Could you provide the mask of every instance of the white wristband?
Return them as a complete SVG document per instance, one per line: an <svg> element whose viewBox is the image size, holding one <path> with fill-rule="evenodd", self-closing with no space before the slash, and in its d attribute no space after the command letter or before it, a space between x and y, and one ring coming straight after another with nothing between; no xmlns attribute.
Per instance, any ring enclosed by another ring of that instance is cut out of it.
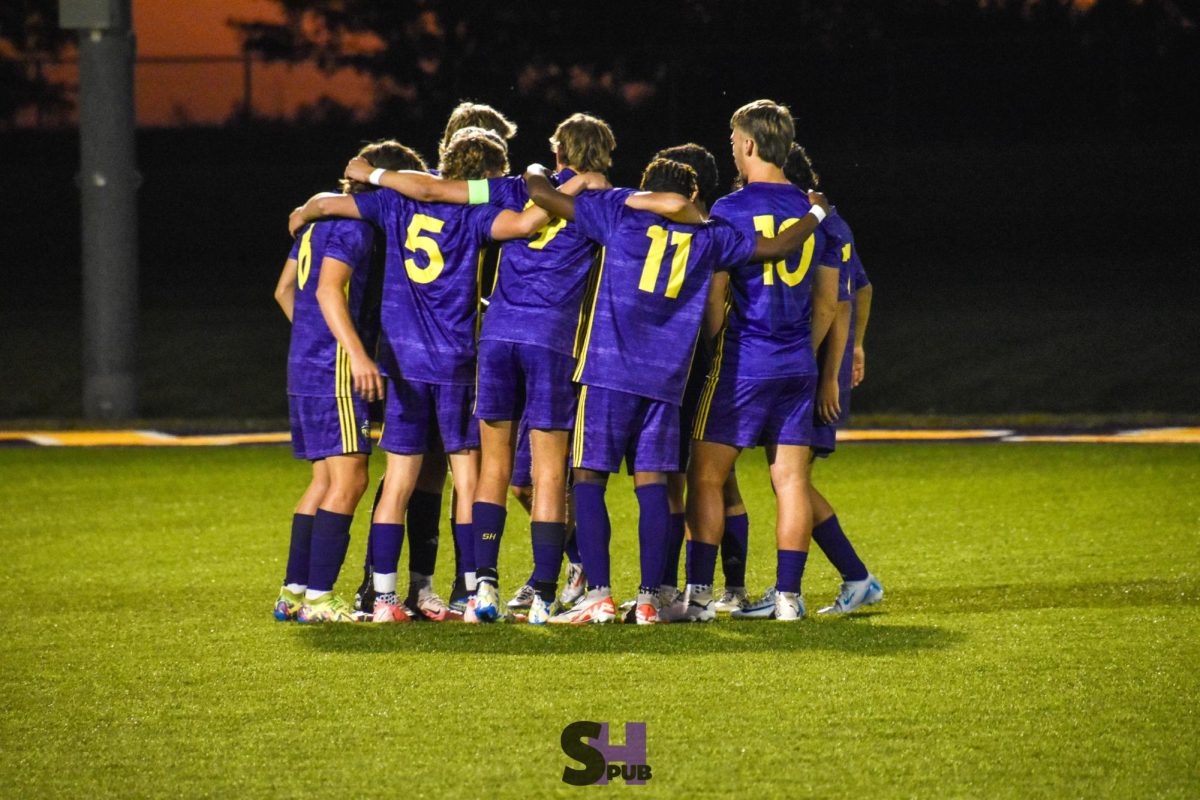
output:
<svg viewBox="0 0 1200 800"><path fill-rule="evenodd" d="M826 218L826 211L821 207L817 205L813 205L808 213L814 215L817 219L819 224Z"/></svg>
<svg viewBox="0 0 1200 800"><path fill-rule="evenodd" d="M368 182L373 185L380 186L382 177L387 170L384 168L377 168L371 172L368 178Z"/></svg>

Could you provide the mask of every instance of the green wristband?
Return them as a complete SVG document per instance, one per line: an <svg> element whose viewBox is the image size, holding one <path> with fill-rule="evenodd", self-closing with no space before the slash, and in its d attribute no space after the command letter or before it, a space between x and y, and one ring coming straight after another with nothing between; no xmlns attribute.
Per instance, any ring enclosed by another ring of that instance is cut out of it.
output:
<svg viewBox="0 0 1200 800"><path fill-rule="evenodd" d="M485 179L468 180L469 201L467 202L472 205L488 203L490 195L488 181Z"/></svg>

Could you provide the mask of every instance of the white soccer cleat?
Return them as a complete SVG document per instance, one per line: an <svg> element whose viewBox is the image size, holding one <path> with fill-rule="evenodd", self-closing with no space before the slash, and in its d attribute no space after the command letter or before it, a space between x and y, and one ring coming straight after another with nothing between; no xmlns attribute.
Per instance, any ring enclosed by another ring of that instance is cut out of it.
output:
<svg viewBox="0 0 1200 800"><path fill-rule="evenodd" d="M799 594L788 592L775 592L775 606L773 614L774 619L782 621L798 621L804 617L806 611L803 599Z"/></svg>
<svg viewBox="0 0 1200 800"><path fill-rule="evenodd" d="M526 620L528 624L541 625L548 623L551 619L552 613L550 606L538 595L535 592L530 602Z"/></svg>
<svg viewBox="0 0 1200 800"><path fill-rule="evenodd" d="M728 613L746 608L750 603L748 596L744 587L727 587L722 596L716 601L715 606L716 611L720 613Z"/></svg>
<svg viewBox="0 0 1200 800"><path fill-rule="evenodd" d="M421 620L441 622L447 620L451 615L451 609L432 588L431 584L427 583L414 590L411 589L405 604L414 620Z"/></svg>
<svg viewBox="0 0 1200 800"><path fill-rule="evenodd" d="M881 583L871 574L865 579L858 581L852 581L843 582L838 595L833 604L818 611L819 614L843 614L850 613L862 607L872 605L882 601L884 593Z"/></svg>
<svg viewBox="0 0 1200 800"><path fill-rule="evenodd" d="M659 589L658 597L659 621L665 623L685 621L688 605L686 595L675 587L663 585Z"/></svg>
<svg viewBox="0 0 1200 800"><path fill-rule="evenodd" d="M567 578L558 598L560 603L565 606L570 606L580 601L586 593L586 576L581 565L568 562L567 573Z"/></svg>
<svg viewBox="0 0 1200 800"><path fill-rule="evenodd" d="M687 622L706 623L715 620L716 616L715 603L711 595L711 587L707 586L689 585L687 589L687 607L680 622Z"/></svg>
<svg viewBox="0 0 1200 800"><path fill-rule="evenodd" d="M527 583L521 586L507 604L507 608L512 612L523 612L530 609L535 592L532 586Z"/></svg>
<svg viewBox="0 0 1200 800"><path fill-rule="evenodd" d="M773 585L767 589L759 599L749 603L743 608L732 611L730 616L734 619L768 619L773 617L776 605L776 591Z"/></svg>
<svg viewBox="0 0 1200 800"><path fill-rule="evenodd" d="M477 619L481 622L493 622L500 616L500 602L496 585L489 581L480 581L477 587L474 610Z"/></svg>
<svg viewBox="0 0 1200 800"><path fill-rule="evenodd" d="M571 609L551 617L549 622L557 624L572 624L609 623L615 621L617 613L611 595L604 595L588 596Z"/></svg>

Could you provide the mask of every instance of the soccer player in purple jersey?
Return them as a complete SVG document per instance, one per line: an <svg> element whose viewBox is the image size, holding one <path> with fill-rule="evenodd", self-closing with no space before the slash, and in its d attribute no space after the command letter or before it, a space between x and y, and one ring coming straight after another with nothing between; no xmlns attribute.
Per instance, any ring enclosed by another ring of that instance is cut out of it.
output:
<svg viewBox="0 0 1200 800"><path fill-rule="evenodd" d="M667 473L678 468L679 408L713 272L757 258L778 258L800 246L818 224L815 215L774 240L741 232L729 225L677 223L627 205L632 189L586 192L576 200L554 189L543 168L534 165L526 174L532 199L557 218L573 220L579 230L604 248L585 340L574 378L581 386L574 431L573 462L578 538L590 589L586 599L551 621L576 624L614 621L616 612L611 595L609 560L610 524L604 497L608 476L626 460L633 472L638 502L641 574L635 618L639 624L658 623L657 592L663 573L669 521ZM684 164L657 158L645 169L641 186L646 191L671 193L689 199L697 196L696 171Z"/></svg>
<svg viewBox="0 0 1200 800"><path fill-rule="evenodd" d="M409 501L406 519L409 545L410 586L421 586L432 577L437 558L442 497L447 471L447 459L444 453L432 451L425 456L416 487ZM439 158L459 129L476 127L496 133L505 144L517 134L517 126L502 113L489 105L462 101L450 114L438 146ZM473 563L473 554L464 560L459 536L453 538L455 558L455 579L450 596L451 613L461 614L465 609L468 597L467 580L473 581L473 567L467 569L468 563ZM374 599L370 541L368 540L364 566L364 580L356 594L355 613L367 617L372 616ZM413 611L425 616L419 595L410 592L405 604ZM383 484L381 479L373 506L378 504ZM435 606L431 610L435 617L441 612ZM361 180L372 171L369 164ZM433 175L438 170L427 170ZM453 526L458 529L466 526Z"/></svg>
<svg viewBox="0 0 1200 800"><path fill-rule="evenodd" d="M382 379L371 354L378 334L376 311L368 296L375 265L375 230L366 222L340 219L313 222L300 229L274 294L292 324L288 364L288 389L293 447L296 457L312 461L312 478L294 513L286 576L274 612L278 620L298 619L303 622L350 621L352 617L344 601L332 591L346 553L353 514L368 482L367 457L371 450L367 403L382 396ZM386 141L365 146L358 155L372 165L409 168L422 164L418 155L396 142ZM343 180L341 189L351 196L376 190L368 184Z"/></svg>
<svg viewBox="0 0 1200 800"><path fill-rule="evenodd" d="M479 280L480 250L488 242L527 237L546 224L547 216L536 208L520 213L488 205L470 206L415 202L391 189L363 196L316 196L293 214L293 224L324 216L359 218L376 223L387 235L386 271L382 306L383 344L381 362L387 383L385 419L380 445L389 455L381 500L374 515L371 538L376 598L373 619L378 622L404 621L409 617L396 594L396 570L404 532L404 513L421 468L424 454L440 445L449 456L457 498L456 525L471 525L471 505L478 474L479 429L472 415ZM504 174L507 170L507 150L497 135L473 127L456 133L438 166L446 178L476 180ZM431 585L418 589L423 596L435 599ZM383 169L368 177L378 183Z"/></svg>
<svg viewBox="0 0 1200 800"><path fill-rule="evenodd" d="M692 535L688 545L689 616L707 622L715 613L711 592L718 547L725 526L723 487L742 448L764 445L777 501L777 544L776 619L797 619L803 616L800 583L811 537L812 515L808 489L817 370L812 345L824 338L836 310L837 270L813 265L814 255L822 251L825 237L819 228L796 255L733 269L718 278L728 286L727 318L717 341L713 364L693 429L694 446L688 474L687 516ZM731 120L734 163L746 186L714 204L712 215L744 232L775 236L806 219L812 207L807 195L789 182L782 171L795 132L787 107L763 99L737 109Z"/></svg>
<svg viewBox="0 0 1200 800"><path fill-rule="evenodd" d="M687 608L685 595L679 589L679 560L686 535L684 505L685 478L691 447L690 431L711 363L710 345L719 330L714 328L701 336L696 349L681 408L680 429L680 459L678 471L667 474L670 508L670 535L663 578L659 593L660 617L666 621L682 618ZM726 523L721 545L722 564L726 579L726 592L717 602L716 611L726 612L743 607L747 602L745 588L745 569L748 534L748 516L737 482L736 473L732 470L724 488ZM719 196L719 174L715 157L700 145L690 143L660 150L655 156L684 163L697 171L698 195L694 203L705 217ZM723 316L724 296L713 296L710 289L709 304L715 303L721 314L705 315L709 319L716 319L717 329ZM628 615L634 615L631 603Z"/></svg>
<svg viewBox="0 0 1200 800"><path fill-rule="evenodd" d="M854 312L855 292L869 286L850 227L834 207L820 227L827 233L827 243L820 261L822 265L839 267L838 313L818 354L820 372L814 431L814 457L826 457L834 451L836 444L836 430L848 419L855 345ZM810 495L813 511L813 539L841 575L843 581L839 593L832 604L818 611L823 614L846 613L883 600L883 589L879 581L870 573L841 527L834 508L815 486L810 484ZM819 188L819 178L806 151L799 144L793 144L783 171L790 181L803 190Z"/></svg>
<svg viewBox="0 0 1200 800"><path fill-rule="evenodd" d="M549 619L566 538L566 469L567 443L575 406L573 349L582 300L594 254L594 245L565 220L552 219L529 241L512 243L502 248L496 283L480 333L475 415L481 420L482 466L473 509L475 536L475 572L480 583L474 612L485 621L500 616L497 567L499 548L506 521L506 498L510 485L519 419L526 419L530 432L533 492L531 527L534 557L533 590L527 620L538 625ZM573 194L609 168L616 139L605 122L589 115L575 114L560 123L550 141L559 168L555 179ZM507 176L473 184L414 173L384 174L381 182L419 201L485 202L517 212L530 204L524 180Z"/></svg>

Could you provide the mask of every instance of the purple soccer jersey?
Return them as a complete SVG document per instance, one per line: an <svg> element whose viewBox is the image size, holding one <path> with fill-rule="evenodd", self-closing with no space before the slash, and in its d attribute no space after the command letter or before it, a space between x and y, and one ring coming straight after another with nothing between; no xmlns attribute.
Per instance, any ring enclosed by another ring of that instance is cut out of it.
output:
<svg viewBox="0 0 1200 800"><path fill-rule="evenodd" d="M813 269L825 245L826 234L819 227L798 252L776 262L747 264L730 270L730 308L722 342L721 369L739 378L759 379L815 374L816 366L811 347L811 293ZM712 218L727 222L749 238L758 233L771 238L803 218L811 207L806 193L793 185L755 182L717 201L712 208Z"/></svg>
<svg viewBox="0 0 1200 800"><path fill-rule="evenodd" d="M346 263L352 271L347 295L350 315L365 346L370 350L378 334L375 324L376 313L363 302L371 276L374 232L371 225L359 220L325 220L312 223L304 227L294 242L289 257L297 261L296 292L288 360L288 394L315 397L350 397L352 393L349 359L336 340L323 317L317 298L317 290L323 260L327 257Z"/></svg>
<svg viewBox="0 0 1200 800"><path fill-rule="evenodd" d="M628 208L624 202L633 190L586 191L575 200L575 223L581 232L604 247L596 291L575 378L580 384L600 386L680 406L713 270L744 265L754 252L755 237L720 222L697 225L674 224L652 213Z"/></svg>
<svg viewBox="0 0 1200 800"><path fill-rule="evenodd" d="M507 242L502 245L496 283L482 327L480 339L540 345L566 355L572 355L580 309L595 250L595 245L579 231L576 225L561 219L551 219L532 239ZM489 179L489 203L520 212L530 203L525 181L519 177ZM555 175L554 183L561 184L574 175L569 169Z"/></svg>
<svg viewBox="0 0 1200 800"><path fill-rule="evenodd" d="M443 385L474 385L476 331L482 246L489 241L491 225L503 209L490 205L468 206L413 201L388 188L353 196L362 217L378 225L387 235L386 267L382 305L382 328L389 347L381 349L381 369L391 377Z"/></svg>

